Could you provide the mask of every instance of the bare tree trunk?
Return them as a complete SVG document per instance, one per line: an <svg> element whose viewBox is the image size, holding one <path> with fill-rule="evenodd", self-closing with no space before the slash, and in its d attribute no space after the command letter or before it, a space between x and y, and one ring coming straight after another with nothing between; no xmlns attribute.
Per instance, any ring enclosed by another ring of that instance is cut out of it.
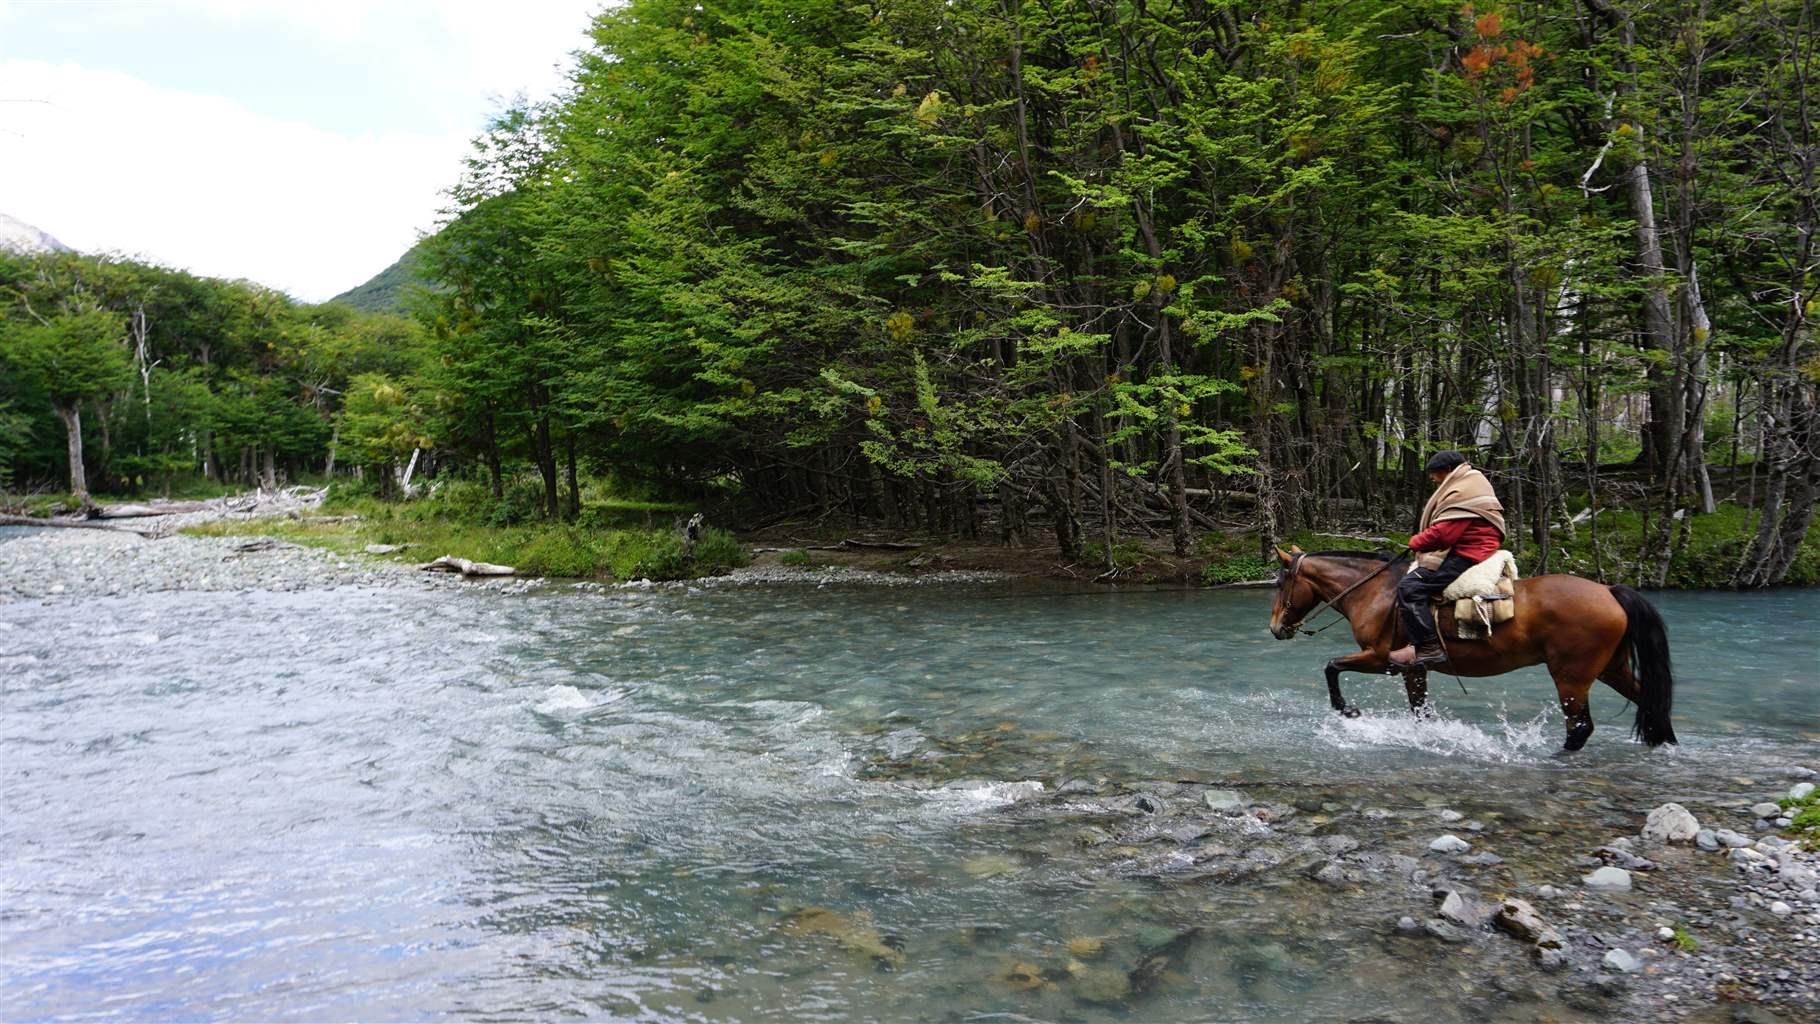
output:
<svg viewBox="0 0 1820 1024"><path fill-rule="evenodd" d="M581 504L579 489L577 461L577 449L574 432L570 430L565 437L565 464L569 499L566 518L572 523L579 519Z"/></svg>
<svg viewBox="0 0 1820 1024"><path fill-rule="evenodd" d="M64 406L60 405L55 408L56 414L63 423L66 430L71 492L78 500L79 504L85 506L89 504L88 487L83 459L83 445L81 429L80 401Z"/></svg>

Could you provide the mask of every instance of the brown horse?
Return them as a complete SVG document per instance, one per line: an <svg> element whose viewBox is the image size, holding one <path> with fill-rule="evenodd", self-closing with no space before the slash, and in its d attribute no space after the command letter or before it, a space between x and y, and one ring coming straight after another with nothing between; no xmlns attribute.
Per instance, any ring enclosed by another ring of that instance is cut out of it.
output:
<svg viewBox="0 0 1820 1024"><path fill-rule="evenodd" d="M1487 641L1443 640L1449 659L1441 670L1460 676L1489 676L1544 663L1553 677L1566 722L1565 751L1580 750L1594 730L1588 695L1594 679L1602 680L1637 706L1634 734L1649 746L1677 742L1670 720L1673 683L1666 628L1659 614L1637 591L1625 586L1606 586L1571 575L1548 575L1517 581L1514 619L1498 624ZM1410 565L1406 559L1355 552L1307 553L1292 547L1291 551L1276 550L1281 563L1269 629L1279 639L1293 639L1303 620L1321 605L1330 605L1348 620L1360 651L1330 660L1325 671L1332 708L1352 718L1360 712L1340 694L1340 672L1390 672L1389 652L1402 642L1403 625L1396 601L1396 585ZM1426 704L1426 672L1405 672L1405 687L1412 711L1423 712Z"/></svg>

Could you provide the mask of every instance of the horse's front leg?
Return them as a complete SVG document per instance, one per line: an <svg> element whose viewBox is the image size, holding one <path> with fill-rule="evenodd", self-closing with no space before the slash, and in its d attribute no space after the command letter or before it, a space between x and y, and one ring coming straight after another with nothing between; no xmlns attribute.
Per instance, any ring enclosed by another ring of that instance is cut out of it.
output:
<svg viewBox="0 0 1820 1024"><path fill-rule="evenodd" d="M1404 673L1404 683L1410 710L1417 717L1428 717L1434 713L1427 703L1428 684L1426 669L1414 669Z"/></svg>
<svg viewBox="0 0 1820 1024"><path fill-rule="evenodd" d="M1326 664L1325 673L1331 707L1346 717L1358 717L1361 713L1359 708L1345 701L1339 686L1339 676L1344 671L1383 673L1388 664L1386 658L1376 650L1366 649L1334 659Z"/></svg>

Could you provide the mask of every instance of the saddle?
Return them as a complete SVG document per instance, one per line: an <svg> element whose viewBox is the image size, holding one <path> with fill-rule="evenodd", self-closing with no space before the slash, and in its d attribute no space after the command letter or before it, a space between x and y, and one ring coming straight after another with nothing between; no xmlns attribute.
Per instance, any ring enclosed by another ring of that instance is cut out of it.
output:
<svg viewBox="0 0 1820 1024"><path fill-rule="evenodd" d="M1496 624L1508 621L1515 616L1515 584L1519 577L1514 557L1507 549L1500 551L1464 572L1434 602L1437 626L1444 636L1462 640L1483 640L1491 635Z"/></svg>

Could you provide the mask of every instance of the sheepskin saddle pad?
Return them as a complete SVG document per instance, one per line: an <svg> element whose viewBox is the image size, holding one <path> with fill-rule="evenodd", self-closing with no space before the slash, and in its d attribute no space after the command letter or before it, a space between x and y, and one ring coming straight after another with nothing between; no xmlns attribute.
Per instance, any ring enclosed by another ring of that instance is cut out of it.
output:
<svg viewBox="0 0 1820 1024"><path fill-rule="evenodd" d="M1514 618L1515 583L1520 578L1514 558L1508 550L1499 550L1495 554L1462 573L1442 594L1436 603L1443 606L1450 605L1460 639L1484 639L1490 636L1495 625Z"/></svg>

